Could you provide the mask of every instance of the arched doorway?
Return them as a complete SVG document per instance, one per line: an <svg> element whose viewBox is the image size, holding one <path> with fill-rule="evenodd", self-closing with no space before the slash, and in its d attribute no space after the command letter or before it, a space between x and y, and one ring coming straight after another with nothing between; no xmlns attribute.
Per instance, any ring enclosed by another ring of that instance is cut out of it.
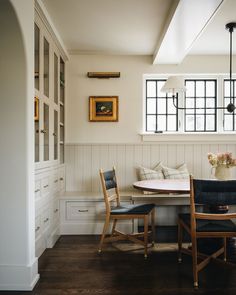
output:
<svg viewBox="0 0 236 295"><path fill-rule="evenodd" d="M31 199L33 190L33 148L33 129L33 101L30 100L30 96L33 91L33 79L29 79L29 64L32 60L29 53L32 46L30 39L26 37L24 29L33 19L33 1L24 0L19 1L1 0L0 5L0 106L0 124L1 128L0 161L0 193L1 197L0 216L0 290L31 290L38 278L37 269L37 261L34 256L34 203ZM23 18L31 17L30 22Z"/></svg>

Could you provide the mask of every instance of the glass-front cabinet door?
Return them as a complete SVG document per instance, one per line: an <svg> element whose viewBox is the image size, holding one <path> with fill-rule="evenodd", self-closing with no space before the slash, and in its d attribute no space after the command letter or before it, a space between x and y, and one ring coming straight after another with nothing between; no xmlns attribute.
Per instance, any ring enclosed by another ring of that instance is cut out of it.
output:
<svg viewBox="0 0 236 295"><path fill-rule="evenodd" d="M54 52L54 103L57 104L58 104L58 87L59 74L58 57Z"/></svg>
<svg viewBox="0 0 236 295"><path fill-rule="evenodd" d="M54 160L57 160L58 158L58 111L56 110L54 110L54 130L53 134L54 142Z"/></svg>
<svg viewBox="0 0 236 295"><path fill-rule="evenodd" d="M35 41L34 48L34 77L35 89L39 90L39 78L40 60L40 32L39 28L35 23L34 32L34 43Z"/></svg>
<svg viewBox="0 0 236 295"><path fill-rule="evenodd" d="M62 58L60 58L60 101L59 105L60 109L60 163L63 164L64 162L64 143L65 137L64 130L64 123L65 121L64 116L64 112L65 94L65 64Z"/></svg>
<svg viewBox="0 0 236 295"><path fill-rule="evenodd" d="M44 77L43 82L44 80L44 87L43 85L44 90L43 92L46 97L49 97L49 43L45 37L44 38L44 44L43 42L44 47L43 51L44 65Z"/></svg>
<svg viewBox="0 0 236 295"><path fill-rule="evenodd" d="M42 128L41 132L43 135L43 161L48 161L49 159L49 105L45 103L43 105L43 130Z"/></svg>

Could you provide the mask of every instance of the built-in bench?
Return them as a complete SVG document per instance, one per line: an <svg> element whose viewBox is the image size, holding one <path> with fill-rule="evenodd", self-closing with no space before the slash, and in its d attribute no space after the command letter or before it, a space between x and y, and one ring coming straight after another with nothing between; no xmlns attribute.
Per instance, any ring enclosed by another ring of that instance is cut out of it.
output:
<svg viewBox="0 0 236 295"><path fill-rule="evenodd" d="M101 234L103 228L105 217L105 205L103 195L101 192L65 192L60 197L60 234ZM176 225L176 218L179 211L184 212L188 211L189 199L189 194L143 194L141 191L135 190L134 191L120 192L122 202L131 203L156 203L156 224L158 225L171 226ZM120 222L120 230L130 231L133 230L137 230L138 225L142 226L142 223L136 223L133 225L131 221Z"/></svg>

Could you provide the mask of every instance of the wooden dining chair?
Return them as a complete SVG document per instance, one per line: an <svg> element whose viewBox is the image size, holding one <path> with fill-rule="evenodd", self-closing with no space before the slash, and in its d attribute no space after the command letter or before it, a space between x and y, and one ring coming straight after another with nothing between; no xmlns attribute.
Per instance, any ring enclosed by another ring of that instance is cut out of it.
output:
<svg viewBox="0 0 236 295"><path fill-rule="evenodd" d="M117 241L126 239L144 246L144 257L147 258L148 236L152 232L152 243L154 246L155 236L155 204L123 204L121 203L119 191L116 174L115 167L113 169L109 171L104 172L100 168L100 175L104 197L106 210L106 217L104 226L99 246L98 252L101 253L102 249L103 243ZM144 223L144 232L135 233L127 234L117 230L116 227L118 220L126 220L131 218L132 222L135 219L143 219ZM106 234L109 228L110 222L113 221L111 235L107 236ZM148 232L148 222L151 215L152 230Z"/></svg>
<svg viewBox="0 0 236 295"><path fill-rule="evenodd" d="M198 288L198 273L213 259L217 259L221 254L226 262L226 238L232 237L236 237L236 226L232 219L236 217L236 213L207 213L197 212L196 205L198 204L209 207L213 206L236 205L236 180L229 180L225 181L221 180L207 180L193 179L190 175L190 214L179 214L178 223L178 248L179 252L178 256L178 260L181 264L182 260L181 253L191 254L192 256L194 287ZM214 253L207 255L198 251L197 238L211 238L206 241L211 242L215 245L215 238L222 238L222 242L219 249L213 251ZM191 247L187 249L182 247L183 228L190 235L192 244Z"/></svg>

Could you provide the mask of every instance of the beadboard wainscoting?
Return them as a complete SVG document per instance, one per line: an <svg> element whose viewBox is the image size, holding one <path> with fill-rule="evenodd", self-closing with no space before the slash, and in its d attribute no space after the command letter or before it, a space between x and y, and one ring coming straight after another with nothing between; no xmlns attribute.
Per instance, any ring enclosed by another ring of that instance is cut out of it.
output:
<svg viewBox="0 0 236 295"><path fill-rule="evenodd" d="M137 167L142 166L152 168L161 161L164 165L173 168L183 163L186 163L190 172L197 178L211 178L211 167L206 156L208 152L223 152L227 151L232 152L234 157L236 157L236 147L235 143L226 144L208 143L197 142L179 143L151 143L117 144L113 143L109 144L67 144L65 156L66 158L66 191L96 192L101 191L99 175L99 169L109 169L113 166L116 166L120 189L126 191L132 190L132 183L137 181ZM232 169L232 176L236 177L236 167Z"/></svg>

